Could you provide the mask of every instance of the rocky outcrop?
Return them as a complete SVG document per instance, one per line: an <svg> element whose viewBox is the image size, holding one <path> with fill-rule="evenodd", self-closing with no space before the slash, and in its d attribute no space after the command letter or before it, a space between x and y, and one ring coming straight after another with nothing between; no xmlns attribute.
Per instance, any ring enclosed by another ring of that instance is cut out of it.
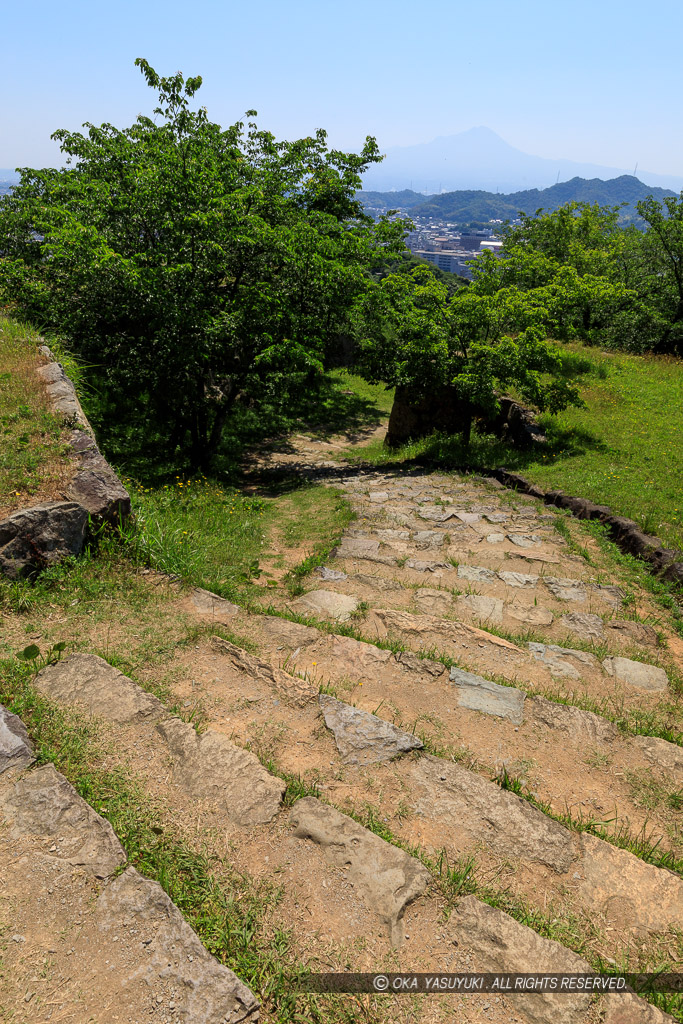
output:
<svg viewBox="0 0 683 1024"><path fill-rule="evenodd" d="M499 412L493 420L485 424L485 429L490 430L503 440L519 448L529 448L535 445L542 445L547 444L547 439L540 427L533 412L518 402L509 397L500 397L499 402Z"/></svg>
<svg viewBox="0 0 683 1024"><path fill-rule="evenodd" d="M498 412L492 417L482 417L459 397L454 388L448 387L435 388L425 397L406 387L398 387L395 393L385 443L389 447L397 447L412 439L423 437L435 431L451 434L461 433L469 420L474 416L485 430L520 448L529 448L536 444L547 444L547 439L541 430L532 411L508 396L500 397L498 401Z"/></svg>
<svg viewBox="0 0 683 1024"><path fill-rule="evenodd" d="M82 505L74 501L50 502L14 512L0 523L0 572L12 579L19 579L61 561L70 556L80 555L84 545L88 520L88 512Z"/></svg>
<svg viewBox="0 0 683 1024"><path fill-rule="evenodd" d="M114 471L100 452L93 437L81 429L73 430L70 440L71 448L78 462L78 469L67 490L67 496L84 507L94 522L99 523L107 522L115 526L127 519L131 511L131 498Z"/></svg>
<svg viewBox="0 0 683 1024"><path fill-rule="evenodd" d="M84 546L88 523L118 525L130 516L131 508L130 496L99 450L72 383L46 345L38 350L49 361L35 370L44 383L51 406L73 428L69 441L76 470L64 493L65 501L41 504L14 512L0 523L0 573L15 579L31 575L70 556L79 556Z"/></svg>

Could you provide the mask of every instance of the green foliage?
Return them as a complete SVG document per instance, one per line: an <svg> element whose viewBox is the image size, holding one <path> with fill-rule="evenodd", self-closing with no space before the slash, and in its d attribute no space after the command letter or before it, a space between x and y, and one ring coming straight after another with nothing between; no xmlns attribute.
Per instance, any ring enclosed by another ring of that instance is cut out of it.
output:
<svg viewBox="0 0 683 1024"><path fill-rule="evenodd" d="M67 336L76 354L99 367L97 384L109 401L108 414L154 425L171 451L190 447L193 466L205 466L218 448L225 423L236 404L271 402L281 406L321 375L324 360L346 330L349 304L366 287L367 270L389 248L403 249L401 226L366 218L354 196L363 170L381 157L371 137L358 156L328 149L325 132L291 143L278 141L250 119L225 129L209 120L205 109L191 110L190 102L201 85L201 78L161 77L142 59L136 62L160 99L153 118L141 115L129 129L87 124L85 133L60 130L54 135L67 159L66 169L23 170L20 184L0 201L0 226L3 236L0 289L28 317Z"/></svg>
<svg viewBox="0 0 683 1024"><path fill-rule="evenodd" d="M557 349L546 340L543 324L548 317L547 310L513 287L494 289L474 286L450 295L448 289L423 268L417 267L408 275L388 275L357 302L354 322L360 348L359 367L370 380L381 380L390 385L407 388L412 394L429 395L448 387L463 410L463 436L467 440L473 415L495 413L498 394L511 387L538 409L555 412L579 401L577 389L568 379Z"/></svg>
<svg viewBox="0 0 683 1024"><path fill-rule="evenodd" d="M618 227L619 208L572 202L550 214L521 215L520 224L505 227L503 258L479 258L474 270L476 288L490 294L513 286L527 293L528 300L546 309L546 327L556 337L567 340L577 337L590 343L640 352L650 349L658 352L679 353L683 344L683 197L664 196L663 204L650 197L636 204L646 231Z"/></svg>

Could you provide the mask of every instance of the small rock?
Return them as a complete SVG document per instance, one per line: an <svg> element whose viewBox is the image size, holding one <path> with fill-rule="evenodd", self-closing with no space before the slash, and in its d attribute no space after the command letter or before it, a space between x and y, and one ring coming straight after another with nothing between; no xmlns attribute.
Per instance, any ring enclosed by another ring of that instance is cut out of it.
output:
<svg viewBox="0 0 683 1024"><path fill-rule="evenodd" d="M489 569L478 566L461 565L458 566L457 573L458 577L469 580L473 582L492 583L496 581L496 573Z"/></svg>
<svg viewBox="0 0 683 1024"><path fill-rule="evenodd" d="M496 544L501 543L505 541L505 533L492 533L486 536L486 541L491 544Z"/></svg>
<svg viewBox="0 0 683 1024"><path fill-rule="evenodd" d="M341 622L347 621L358 606L358 601L352 597L334 592L322 590L309 592L292 603L292 609L298 613Z"/></svg>
<svg viewBox="0 0 683 1024"><path fill-rule="evenodd" d="M497 598L475 595L461 596L456 599L456 607L465 610L482 622L497 624L501 624L503 620L503 601Z"/></svg>
<svg viewBox="0 0 683 1024"><path fill-rule="evenodd" d="M461 707L505 718L517 724L522 724L525 694L516 688L499 685L484 678L460 669L454 666L450 672L450 680L457 688L458 703Z"/></svg>
<svg viewBox="0 0 683 1024"><path fill-rule="evenodd" d="M621 657L608 657L602 663L604 669L611 676L628 685L651 691L662 691L668 688L668 678L665 671L658 667Z"/></svg>
<svg viewBox="0 0 683 1024"><path fill-rule="evenodd" d="M538 584L539 576L531 574L525 574L509 571L501 571L496 574L506 585L517 588L532 587Z"/></svg>
<svg viewBox="0 0 683 1024"><path fill-rule="evenodd" d="M583 603L587 598L587 592L585 587L580 581L576 580L545 576L543 581L551 593L559 600L570 602Z"/></svg>
<svg viewBox="0 0 683 1024"><path fill-rule="evenodd" d="M586 641L599 640L604 637L604 626L603 621L600 616L594 614L584 613L567 613L561 617L560 621L561 625L573 632Z"/></svg>
<svg viewBox="0 0 683 1024"><path fill-rule="evenodd" d="M332 569L326 566L319 566L315 569L315 573L321 577L325 581L341 581L347 579L347 575L339 570Z"/></svg>
<svg viewBox="0 0 683 1024"><path fill-rule="evenodd" d="M549 610L535 606L517 605L513 604L506 606L505 610L506 614L517 621L536 626L547 626L552 624L554 616Z"/></svg>
<svg viewBox="0 0 683 1024"><path fill-rule="evenodd" d="M390 760L404 753L424 747L422 741L414 735L406 732L372 714L344 703L327 694L320 694L318 699L324 718L326 726L333 732L338 750L346 763L363 765Z"/></svg>

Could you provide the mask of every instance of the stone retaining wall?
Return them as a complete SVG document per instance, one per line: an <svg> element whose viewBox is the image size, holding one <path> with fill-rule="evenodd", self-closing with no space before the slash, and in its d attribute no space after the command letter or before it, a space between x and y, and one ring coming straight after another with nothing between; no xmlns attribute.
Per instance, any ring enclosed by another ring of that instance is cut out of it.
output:
<svg viewBox="0 0 683 1024"><path fill-rule="evenodd" d="M0 573L13 578L20 578L82 552L89 525L116 524L125 521L131 512L130 497L113 470L98 449L92 429L84 413L72 383L47 346L42 345L38 351L49 361L37 369L38 376L44 381L52 409L72 428L69 441L73 456L75 472L63 495L64 500L39 504L15 511L0 523Z"/></svg>

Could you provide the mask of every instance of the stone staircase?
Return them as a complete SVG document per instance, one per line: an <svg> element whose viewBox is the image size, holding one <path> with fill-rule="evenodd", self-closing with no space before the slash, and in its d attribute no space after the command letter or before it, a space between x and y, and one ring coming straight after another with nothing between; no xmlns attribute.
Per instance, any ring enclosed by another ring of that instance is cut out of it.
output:
<svg viewBox="0 0 683 1024"><path fill-rule="evenodd" d="M626 595L567 541L554 513L489 482L436 474L368 473L341 482L358 516L327 563L309 577L307 592L290 599L273 591L271 609L252 612L200 590L184 599L184 609L223 634L176 655L175 707L202 705L200 731L128 678L94 655L72 655L38 673L35 687L49 700L97 718L112 764L133 772L173 829L202 843L218 864L282 886L275 922L291 928L300 955L331 970L588 971L591 958L640 970L650 953L675 960L683 915L683 880L672 867L681 858L666 814L638 806L630 779L644 773L675 792L683 785L683 750L664 738L619 731L609 708L665 718L677 664L652 628L633 617ZM79 911L120 989L106 996L121 1013L96 1020L252 1021L258 1011L252 994L204 951L187 955L199 942L161 891L130 868L111 829L50 766L31 770L28 740L16 720L6 720L14 742L0 789L0 849L7 872L18 856L37 876L16 920L49 909L45 933L21 926L26 942L56 944L68 888L95 894ZM672 1018L634 996L576 994L425 996L417 1005L397 996L373 1005L361 1019L549 1024L655 1024ZM659 845L649 859L624 848L626 834L644 831ZM91 1009L82 979L93 964L93 941L78 959L84 1021ZM76 946L55 953L65 977ZM23 983L20 941L9 947ZM138 935L154 930L151 955ZM33 807L64 807L54 819Z"/></svg>

